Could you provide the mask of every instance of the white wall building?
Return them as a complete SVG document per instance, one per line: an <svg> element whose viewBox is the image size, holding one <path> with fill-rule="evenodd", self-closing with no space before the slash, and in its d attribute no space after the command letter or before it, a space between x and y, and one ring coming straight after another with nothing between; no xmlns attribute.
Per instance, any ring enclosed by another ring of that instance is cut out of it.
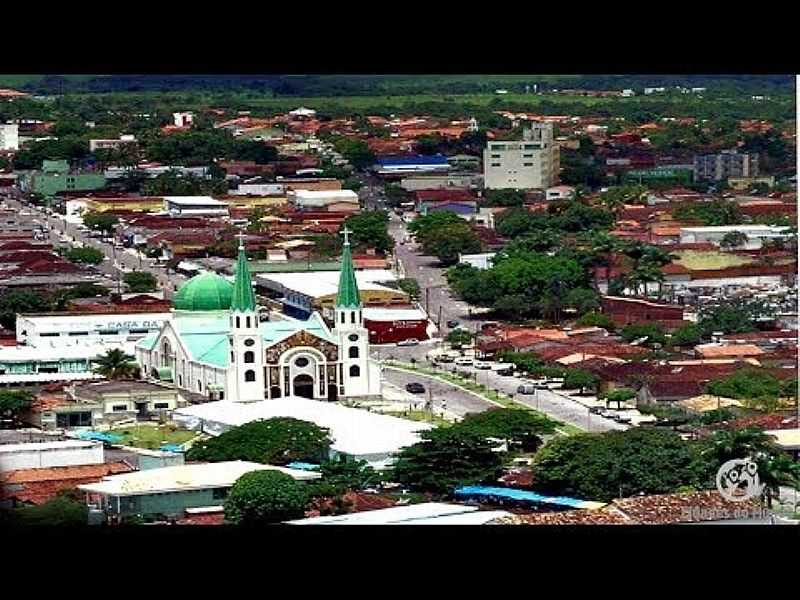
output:
<svg viewBox="0 0 800 600"><path fill-rule="evenodd" d="M495 258L495 253L464 254L459 254L459 263L468 265L481 270L486 270L492 267L494 256Z"/></svg>
<svg viewBox="0 0 800 600"><path fill-rule="evenodd" d="M698 243L711 243L719 246L726 234L737 232L742 233L748 238L742 249L760 249L765 241L773 239L790 239L789 227L764 225L734 225L730 226L689 227L681 228L679 244Z"/></svg>
<svg viewBox="0 0 800 600"><path fill-rule="evenodd" d="M19 149L19 124L2 124L0 127L0 150L10 150L15 151Z"/></svg>
<svg viewBox="0 0 800 600"><path fill-rule="evenodd" d="M283 196L286 192L286 184L279 184L271 183L269 184L240 184L237 189L228 191L230 195L242 195L271 196Z"/></svg>
<svg viewBox="0 0 800 600"><path fill-rule="evenodd" d="M571 186L563 185L556 186L546 189L545 199L548 201L570 199L575 193L575 188Z"/></svg>
<svg viewBox="0 0 800 600"><path fill-rule="evenodd" d="M288 191L288 198L294 205L300 208L318 208L333 204L345 203L354 205L355 207L359 207L359 198L357 193L351 190L321 190L319 191L298 189L293 191Z"/></svg>
<svg viewBox="0 0 800 600"><path fill-rule="evenodd" d="M553 123L532 123L531 128L525 131L521 142L511 141L489 141L484 152L484 186L488 189L545 189L557 183L560 163L558 146L553 139Z"/></svg>
<svg viewBox="0 0 800 600"><path fill-rule="evenodd" d="M229 212L229 207L228 203L214 199L209 196L169 196L164 198L164 210L175 216L228 216Z"/></svg>
<svg viewBox="0 0 800 600"><path fill-rule="evenodd" d="M18 314L16 322L17 344L37 348L54 348L92 346L100 343L119 344L132 343L160 330L163 325L172 318L172 313L126 313L122 314L79 314L69 315L47 314Z"/></svg>
<svg viewBox="0 0 800 600"><path fill-rule="evenodd" d="M114 149L126 144L136 143L136 139L134 135L121 135L119 139L90 139L89 144L90 152L93 152L99 149Z"/></svg>
<svg viewBox="0 0 800 600"><path fill-rule="evenodd" d="M69 440L65 441L32 443L8 444L0 445L0 472L18 470L96 464L102 464L104 460L104 451L102 443L88 441Z"/></svg>
<svg viewBox="0 0 800 600"><path fill-rule="evenodd" d="M193 124L194 120L194 112L173 112L174 125L177 127L189 127Z"/></svg>

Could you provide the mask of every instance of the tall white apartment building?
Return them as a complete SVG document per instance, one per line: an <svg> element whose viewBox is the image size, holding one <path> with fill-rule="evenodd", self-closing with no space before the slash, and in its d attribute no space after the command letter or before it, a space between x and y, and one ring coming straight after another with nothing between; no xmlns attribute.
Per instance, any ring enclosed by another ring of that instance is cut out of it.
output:
<svg viewBox="0 0 800 600"><path fill-rule="evenodd" d="M19 149L19 136L18 134L19 124L0 124L0 150L13 150L15 151Z"/></svg>
<svg viewBox="0 0 800 600"><path fill-rule="evenodd" d="M488 189L544 189L554 186L558 181L560 165L558 145L553 141L553 123L532 123L529 129L523 130L523 141L489 141L484 152L484 187Z"/></svg>

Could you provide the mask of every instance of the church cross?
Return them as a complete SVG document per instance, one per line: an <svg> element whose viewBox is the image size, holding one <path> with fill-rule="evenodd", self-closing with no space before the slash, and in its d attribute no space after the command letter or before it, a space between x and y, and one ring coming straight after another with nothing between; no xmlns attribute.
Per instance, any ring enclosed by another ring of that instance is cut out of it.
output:
<svg viewBox="0 0 800 600"><path fill-rule="evenodd" d="M349 247L349 234L353 232L346 227L348 226L345 226L342 233L343 233L344 237L344 245L348 245Z"/></svg>
<svg viewBox="0 0 800 600"><path fill-rule="evenodd" d="M242 232L241 232L236 236L239 240L239 248L244 248L244 240L247 236Z"/></svg>

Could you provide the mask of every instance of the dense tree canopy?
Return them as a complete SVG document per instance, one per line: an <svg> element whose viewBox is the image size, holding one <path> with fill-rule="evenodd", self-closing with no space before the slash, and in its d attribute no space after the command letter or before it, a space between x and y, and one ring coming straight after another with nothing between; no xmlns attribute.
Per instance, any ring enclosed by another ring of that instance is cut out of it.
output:
<svg viewBox="0 0 800 600"><path fill-rule="evenodd" d="M296 482L291 476L277 471L252 471L239 478L231 489L225 501L225 520L236 525L253 526L270 524L295 519L302 518L309 499L308 491L304 484Z"/></svg>
<svg viewBox="0 0 800 600"><path fill-rule="evenodd" d="M107 234L111 233L119 222L119 218L115 215L109 213L89 212L82 216L83 224L90 229L103 232Z"/></svg>
<svg viewBox="0 0 800 600"><path fill-rule="evenodd" d="M130 292L135 293L141 293L154 292L157 287L157 281L154 275L148 272L140 271L135 271L126 274L123 279L123 280L128 286Z"/></svg>
<svg viewBox="0 0 800 600"><path fill-rule="evenodd" d="M354 247L363 249L372 248L382 253L390 251L394 246L394 241L388 232L389 215L385 211L376 210L372 211L365 211L347 218L345 224L352 232L351 243Z"/></svg>
<svg viewBox="0 0 800 600"><path fill-rule="evenodd" d="M65 257L70 261L76 263L97 265L104 261L105 256L103 252L93 247L86 246L84 247L78 247L69 249L65 254Z"/></svg>
<svg viewBox="0 0 800 600"><path fill-rule="evenodd" d="M291 418L282 417L251 422L231 429L214 438L194 444L187 453L187 460L217 462L239 460L282 465L297 461L317 463L327 457L332 441L327 430L309 422Z"/></svg>
<svg viewBox="0 0 800 600"><path fill-rule="evenodd" d="M589 500L608 502L615 498L635 495L671 493L684 486L696 485L701 472L696 453L690 444L682 439L677 433L650 428L635 428L625 431L615 431L596 434L584 434L554 439L536 454L534 460L535 486L546 492L575 496Z"/></svg>
<svg viewBox="0 0 800 600"><path fill-rule="evenodd" d="M391 479L416 491L446 494L458 486L495 481L500 472L501 458L493 449L494 444L488 441L483 434L454 427L447 427L421 432L422 441L399 452L393 467Z"/></svg>
<svg viewBox="0 0 800 600"><path fill-rule="evenodd" d="M48 310L49 306L49 302L46 297L36 292L21 289L17 290L4 291L0 296L0 325L7 329L15 330L16 316L19 313L34 312L44 312Z"/></svg>
<svg viewBox="0 0 800 600"><path fill-rule="evenodd" d="M535 451L541 444L541 435L554 433L557 423L542 415L525 409L502 409L498 408L476 413L467 414L462 421L452 426L464 431L470 431L488 438L502 439L507 443L521 446L524 451Z"/></svg>

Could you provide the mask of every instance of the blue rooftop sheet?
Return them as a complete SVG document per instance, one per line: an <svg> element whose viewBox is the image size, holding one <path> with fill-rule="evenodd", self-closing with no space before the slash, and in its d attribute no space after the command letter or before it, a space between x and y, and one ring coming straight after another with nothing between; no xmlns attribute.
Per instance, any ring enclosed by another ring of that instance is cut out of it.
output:
<svg viewBox="0 0 800 600"><path fill-rule="evenodd" d="M504 498L508 499L563 506L574 508L583 508L587 505L587 501L568 497L555 497L542 495L529 491L510 488L478 486L465 486L455 490L455 496L478 496L486 498L493 497Z"/></svg>
<svg viewBox="0 0 800 600"><path fill-rule="evenodd" d="M82 431L78 434L79 440L100 441L108 443L115 443L120 442L124 439L120 436L115 434L111 434L93 431Z"/></svg>
<svg viewBox="0 0 800 600"><path fill-rule="evenodd" d="M287 468L301 470L310 471L314 471L320 469L320 465L302 462L292 462L287 465Z"/></svg>
<svg viewBox="0 0 800 600"><path fill-rule="evenodd" d="M440 154L429 156L421 155L409 156L387 157L380 158L377 162L382 166L416 165L447 165L447 157Z"/></svg>

